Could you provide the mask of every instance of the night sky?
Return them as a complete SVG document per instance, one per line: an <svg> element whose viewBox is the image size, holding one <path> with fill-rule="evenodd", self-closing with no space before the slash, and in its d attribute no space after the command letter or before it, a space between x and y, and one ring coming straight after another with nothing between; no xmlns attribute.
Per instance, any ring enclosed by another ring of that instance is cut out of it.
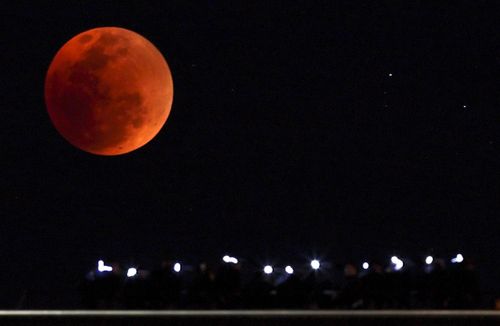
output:
<svg viewBox="0 0 500 326"><path fill-rule="evenodd" d="M157 2L141 1L132 6L120 1L23 3L15 1L3 6L1 23L2 100L0 179L0 308L14 308L24 293L27 307L71 308L79 302L74 286L99 258L138 263L151 269L164 253L187 262L218 258L226 252L253 260L307 259L315 255L336 263L398 254L417 258L431 252L448 258L458 252L477 261L487 288L498 287L500 211L500 116L498 96L500 5L495 1L171 1ZM51 124L43 98L45 74L56 51L75 34L99 26L117 26L133 30L150 40L167 58L174 80L174 99L171 114L157 137L136 152L114 157L97 156L78 150L63 139Z"/></svg>

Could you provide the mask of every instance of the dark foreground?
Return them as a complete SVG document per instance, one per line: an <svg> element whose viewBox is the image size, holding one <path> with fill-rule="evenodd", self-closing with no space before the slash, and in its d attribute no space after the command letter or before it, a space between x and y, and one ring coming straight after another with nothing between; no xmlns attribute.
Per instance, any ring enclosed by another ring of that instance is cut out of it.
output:
<svg viewBox="0 0 500 326"><path fill-rule="evenodd" d="M33 326L91 326L101 325L112 326L132 325L137 326L178 325L201 325L205 326L216 325L220 326L231 325L243 326L248 325L291 325L397 325L500 325L500 311L474 310L453 311L449 310L401 310L349 311L340 310L320 311L292 311L282 310L260 311L227 311L218 310L214 311L0 311L0 326L18 326L22 325Z"/></svg>

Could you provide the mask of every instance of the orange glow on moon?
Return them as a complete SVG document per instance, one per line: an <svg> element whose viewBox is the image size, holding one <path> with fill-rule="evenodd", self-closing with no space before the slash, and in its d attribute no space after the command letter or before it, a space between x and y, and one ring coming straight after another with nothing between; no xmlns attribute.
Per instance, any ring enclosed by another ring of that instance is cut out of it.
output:
<svg viewBox="0 0 500 326"><path fill-rule="evenodd" d="M127 153L143 146L156 136L168 118L173 100L173 83L171 73L167 63L162 55L153 44L139 34L122 28L104 27L86 31L72 38L59 50L50 65L45 79L45 101L50 118L61 135L73 145L85 151L100 155L117 155Z"/></svg>

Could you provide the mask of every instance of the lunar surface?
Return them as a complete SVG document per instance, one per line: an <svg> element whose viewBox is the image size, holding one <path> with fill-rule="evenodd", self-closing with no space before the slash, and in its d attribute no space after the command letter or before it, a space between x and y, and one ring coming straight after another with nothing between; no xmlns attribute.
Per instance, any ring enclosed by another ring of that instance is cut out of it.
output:
<svg viewBox="0 0 500 326"><path fill-rule="evenodd" d="M104 27L86 31L69 40L57 53L50 65L45 82L45 99L49 115L55 127L63 137L76 147L91 153L101 155L118 155L132 151L144 145L157 135L169 116L173 98L173 83L171 73L167 63L162 55L153 44L139 34L125 29L113 27Z"/></svg>

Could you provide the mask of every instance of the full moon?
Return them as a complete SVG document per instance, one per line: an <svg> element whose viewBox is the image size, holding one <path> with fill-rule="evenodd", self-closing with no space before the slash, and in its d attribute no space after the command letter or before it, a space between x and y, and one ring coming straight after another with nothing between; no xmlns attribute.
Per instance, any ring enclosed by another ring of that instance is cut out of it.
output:
<svg viewBox="0 0 500 326"><path fill-rule="evenodd" d="M77 35L68 41L56 54L49 67L45 81L45 100L49 116L56 129L70 143L84 151L99 155L118 155L130 152L143 146L156 136L168 118L173 100L173 83L171 73L166 60L155 46L141 35L126 29L114 27L103 27L89 30Z"/></svg>

